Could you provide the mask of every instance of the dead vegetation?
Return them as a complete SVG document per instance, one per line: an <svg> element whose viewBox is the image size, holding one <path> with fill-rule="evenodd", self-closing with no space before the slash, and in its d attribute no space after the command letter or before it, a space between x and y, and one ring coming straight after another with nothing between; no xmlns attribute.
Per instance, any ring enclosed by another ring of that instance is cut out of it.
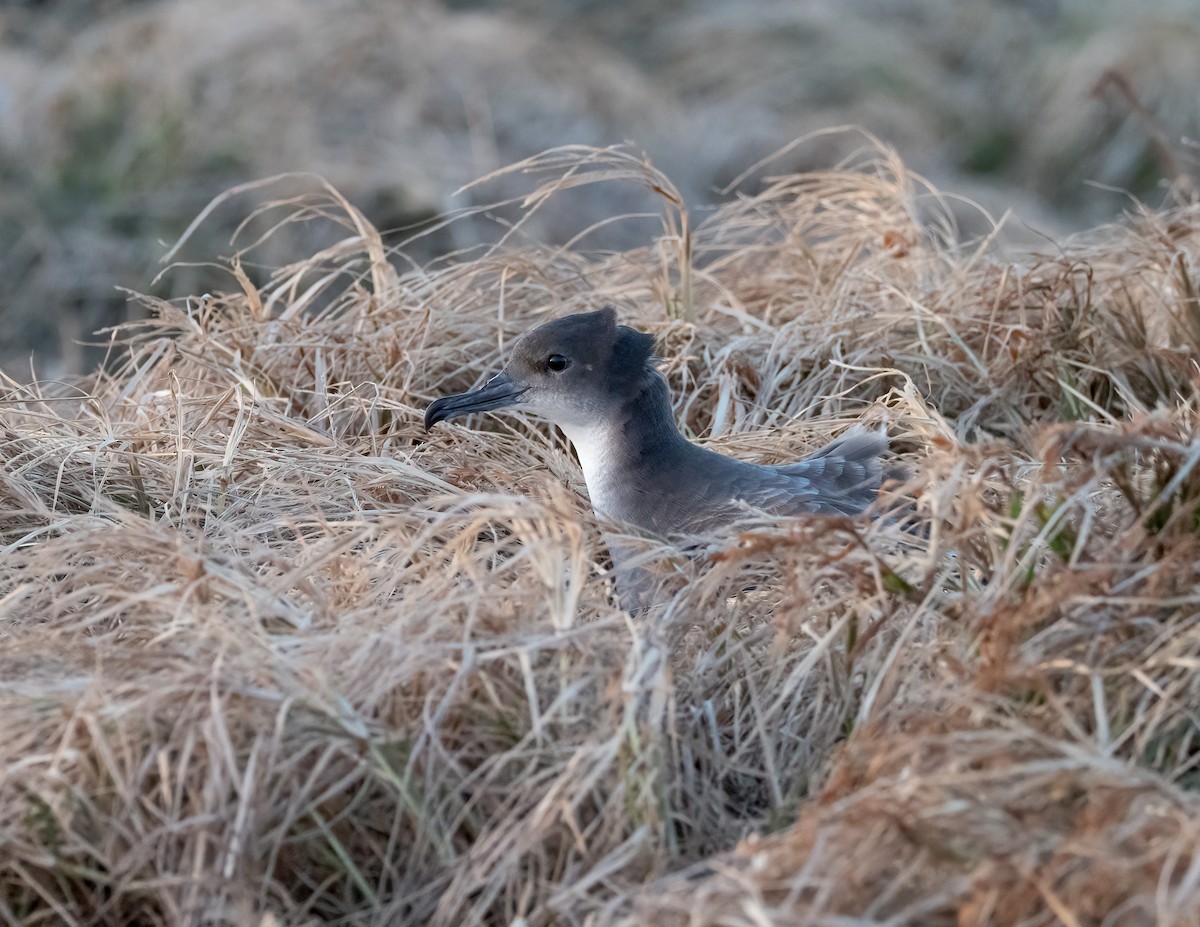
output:
<svg viewBox="0 0 1200 927"><path fill-rule="evenodd" d="M1196 390L1200 349L1200 208L1187 202L1031 255L1003 255L988 241L957 244L942 198L878 148L833 172L782 177L698 222L680 209L667 178L622 151L555 151L514 168L549 179L525 205L534 210L563 184L639 182L663 202L664 235L645 249L605 255L525 244L517 227L500 246L422 268L388 258L375 231L330 188L265 210L280 221L340 221L345 239L253 286L234 263L228 293L154 305L122 370L74 390L7 383L0 408L0 920L13 924L646 924L1180 925L1200 923L1200 447ZM471 385L495 368L508 339L543 319L609 301L659 336L682 422L729 452L771 462L800 455L851 422L888 420L930 537L905 536L887 522L811 521L718 540L700 561L654 546L646 556L673 560L678 579L655 620L637 623L617 609L603 576L605 554L566 445L536 423L491 419L423 435L420 412L432 397Z"/></svg>
<svg viewBox="0 0 1200 927"><path fill-rule="evenodd" d="M319 171L384 231L389 244L459 205L479 205L523 189L519 181L460 199L449 192L486 172L557 145L635 139L692 205L706 204L748 165L798 137L820 134L812 144L792 147L774 169L782 174L824 168L857 148L857 138L821 129L859 124L896 147L907 164L998 212L1012 208L1024 221L1005 224L1006 235L1030 245L1109 220L1130 205L1125 191L1156 206L1163 202L1162 180L1199 185L1200 25L1192 0L827 0L714 3L709 0L628 0L620 5L569 0L255 0L8 0L0 12L0 371L28 380L32 351L40 376L82 375L98 365L104 353L85 345L94 330L142 316L113 286L133 286L167 299L226 286L213 264L241 215L225 211L200 229L190 263L149 288L161 250L213 196L248 179L301 169ZM539 239L562 244L578 227L637 209L633 186L604 185L552 201L527 228ZM488 223L458 221L411 250L419 261L493 239ZM313 226L293 226L257 252L259 266L272 266L325 246ZM647 225L603 225L588 244L621 250L645 242ZM987 227L969 208L957 213L970 236Z"/></svg>

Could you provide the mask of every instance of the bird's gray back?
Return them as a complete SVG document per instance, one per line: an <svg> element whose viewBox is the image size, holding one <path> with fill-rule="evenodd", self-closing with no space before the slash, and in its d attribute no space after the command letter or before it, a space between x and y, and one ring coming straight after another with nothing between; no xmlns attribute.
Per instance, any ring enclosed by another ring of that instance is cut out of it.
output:
<svg viewBox="0 0 1200 927"><path fill-rule="evenodd" d="M636 478L631 475L612 495L607 516L664 536L698 534L721 529L758 514L785 516L812 514L856 515L866 509L874 499L883 476L879 457L887 448L886 437L877 432L854 431L803 460L780 467L748 463L690 444L673 454L667 466L643 469Z"/></svg>

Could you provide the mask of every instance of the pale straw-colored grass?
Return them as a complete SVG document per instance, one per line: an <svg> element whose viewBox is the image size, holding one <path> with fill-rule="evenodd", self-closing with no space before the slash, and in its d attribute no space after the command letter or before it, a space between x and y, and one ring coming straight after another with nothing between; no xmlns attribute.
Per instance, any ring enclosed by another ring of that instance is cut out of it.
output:
<svg viewBox="0 0 1200 927"><path fill-rule="evenodd" d="M370 224L329 187L262 213L343 224L344 240L255 284L235 267L229 293L153 306L121 369L72 390L6 383L0 414L0 921L13 924L1111 924L1200 923L1200 553L1196 365L1200 352L1200 208L1187 202L1031 255L1004 254L990 241L959 243L941 198L883 148L869 145L861 157L826 173L782 177L698 221L654 168L623 151L556 150L511 169L531 173L530 211L575 183L642 184L664 234L641 250L603 255L524 242L519 225L499 246L417 269L388 257ZM606 555L568 448L548 427L509 416L421 432L424 404L488 376L515 335L542 320L612 301L633 324L657 332L681 422L696 437L744 458L773 462L798 457L854 422L888 423L922 530L904 531L891 519L797 521L708 542L703 555L648 543L645 557L663 567L662 605L649 620L622 613L606 580Z"/></svg>

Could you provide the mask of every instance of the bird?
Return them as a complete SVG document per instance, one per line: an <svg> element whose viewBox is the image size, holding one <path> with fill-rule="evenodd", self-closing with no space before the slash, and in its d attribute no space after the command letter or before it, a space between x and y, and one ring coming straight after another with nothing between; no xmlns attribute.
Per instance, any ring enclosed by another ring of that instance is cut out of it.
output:
<svg viewBox="0 0 1200 927"><path fill-rule="evenodd" d="M548 420L562 431L576 452L593 510L602 520L632 528L635 532L675 541L728 530L754 516L858 515L871 506L888 471L882 459L889 447L885 432L855 428L801 460L776 466L747 462L693 443L676 426L667 382L656 366L655 337L620 323L617 309L606 305L599 310L565 315L534 328L518 338L503 369L478 389L436 399L425 409L424 429L472 413L512 409ZM615 562L620 557L611 536L606 535ZM644 590L634 589L631 597L641 598Z"/></svg>

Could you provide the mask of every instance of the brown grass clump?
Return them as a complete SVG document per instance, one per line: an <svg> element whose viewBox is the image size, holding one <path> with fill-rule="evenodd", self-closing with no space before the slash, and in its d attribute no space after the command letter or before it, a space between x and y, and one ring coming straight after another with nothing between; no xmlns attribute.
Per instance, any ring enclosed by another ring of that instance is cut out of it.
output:
<svg viewBox="0 0 1200 927"><path fill-rule="evenodd" d="M606 255L524 244L519 224L493 249L399 272L362 216L328 187L262 215L342 223L344 240L253 285L234 261L229 292L158 304L120 371L75 391L7 383L0 408L0 921L13 924L915 924L1200 924L1200 447L1196 386L1200 341L1200 209L1185 203L1032 255L1004 255L988 241L959 244L940 196L880 149L829 173L782 177L696 223L665 176L623 151L554 151L512 169L545 178L524 214L578 183L641 183L662 206L665 233L644 249ZM648 544L646 556L675 564L658 619L634 622L616 606L605 578L606 556L566 444L540 424L499 417L423 435L420 414L429 399L487 376L513 336L546 318L610 301L659 337L682 422L704 441L763 462L796 457L854 421L889 422L927 538L903 533L888 521L802 521L712 542L703 558Z"/></svg>

